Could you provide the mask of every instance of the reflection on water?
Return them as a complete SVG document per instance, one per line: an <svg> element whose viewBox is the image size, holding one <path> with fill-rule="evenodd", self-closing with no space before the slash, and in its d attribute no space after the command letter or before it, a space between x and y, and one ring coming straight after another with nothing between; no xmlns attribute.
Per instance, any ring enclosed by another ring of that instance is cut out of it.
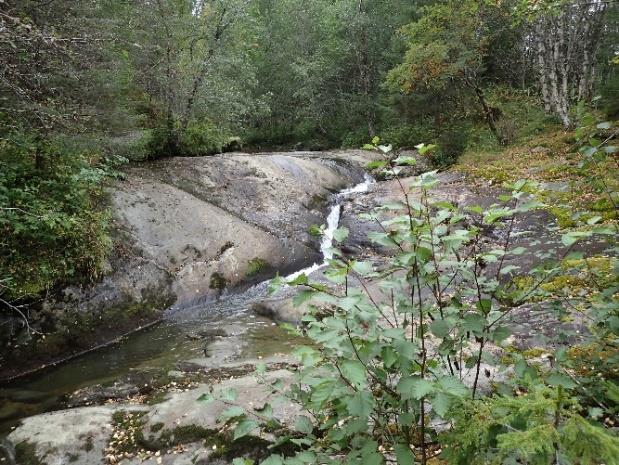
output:
<svg viewBox="0 0 619 465"><path fill-rule="evenodd" d="M195 359L204 359L205 349L212 340L194 337L206 329L222 328L230 337L218 339L225 342L221 348L217 343L208 346L209 359L214 363L232 359L245 360L280 353L290 353L292 347L299 344L300 339L292 336L269 320L249 314L248 309L252 302L266 295L266 286L260 286L262 292L250 291L241 302L239 296L213 303L209 306L191 309L187 312L178 312L159 325L134 334L116 344L72 360L44 372L37 376L0 388L0 433L9 431L21 418L64 407L66 396L78 389L98 384L110 384L130 373L159 373L177 369L177 362Z"/></svg>

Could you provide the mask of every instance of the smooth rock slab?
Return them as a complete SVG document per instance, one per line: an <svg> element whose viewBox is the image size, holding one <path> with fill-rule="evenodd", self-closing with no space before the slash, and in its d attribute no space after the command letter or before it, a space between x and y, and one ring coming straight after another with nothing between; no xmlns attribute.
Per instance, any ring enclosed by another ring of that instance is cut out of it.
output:
<svg viewBox="0 0 619 465"><path fill-rule="evenodd" d="M118 465L205 465L209 463L208 459L211 451L206 449L201 442L197 442L190 444L184 445L182 450L176 453L166 454L158 456L152 456L145 458L137 457L120 461Z"/></svg>
<svg viewBox="0 0 619 465"><path fill-rule="evenodd" d="M266 403L271 403L273 410L273 418L285 425L292 425L296 416L302 413L302 408L297 404L287 401L278 401L278 393L274 393L267 383L280 379L284 382L284 391L290 383L292 372L285 370L277 370L263 374L266 384L259 383L256 377L252 375L227 380L213 386L203 385L190 391L170 393L165 401L154 406L152 410L143 417L144 421L143 433L148 442L156 443L163 438L169 438L170 441L175 442L174 431L180 427L198 427L203 430L216 432L221 430L223 425L217 420L225 410L232 406L238 406L251 413L255 408L261 408ZM208 402L201 402L197 399L202 395L212 393L216 399L221 392L228 389L236 390L237 396L234 402L215 400ZM256 430L252 433L258 437L260 431Z"/></svg>
<svg viewBox="0 0 619 465"><path fill-rule="evenodd" d="M26 418L19 427L7 437L18 450L20 446L30 445L34 446L34 451L39 460L47 465L65 465L69 463L75 463L81 465L99 465L105 463L104 450L113 431L112 422L112 414L118 410L130 410L135 411L144 410L149 407L132 405L126 406L107 406L87 407L58 411Z"/></svg>

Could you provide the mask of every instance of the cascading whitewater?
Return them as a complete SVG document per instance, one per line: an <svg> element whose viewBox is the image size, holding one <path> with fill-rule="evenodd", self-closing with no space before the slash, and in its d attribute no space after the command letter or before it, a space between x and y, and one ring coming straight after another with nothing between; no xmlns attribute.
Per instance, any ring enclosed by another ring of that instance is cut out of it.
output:
<svg viewBox="0 0 619 465"><path fill-rule="evenodd" d="M342 201L352 195L367 192L371 184L375 182L373 178L366 174L364 178L364 181L350 188L346 189L335 195L334 203L327 217L327 224L323 234L320 248L323 259L322 263L315 263L309 267L300 270L286 277L286 279L293 279L302 274L308 275L320 269L326 265L326 261L333 258L333 254L331 250L333 245L333 237L334 231L338 228L341 213Z"/></svg>

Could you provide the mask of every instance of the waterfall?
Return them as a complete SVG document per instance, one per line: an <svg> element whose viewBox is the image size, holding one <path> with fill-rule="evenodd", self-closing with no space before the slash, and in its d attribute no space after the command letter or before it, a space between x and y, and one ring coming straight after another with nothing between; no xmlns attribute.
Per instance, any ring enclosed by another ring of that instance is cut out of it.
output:
<svg viewBox="0 0 619 465"><path fill-rule="evenodd" d="M333 243L333 237L334 231L338 228L341 212L342 202L352 195L367 192L374 180L371 176L365 173L364 181L350 188L344 190L335 195L334 202L327 217L327 224L323 234L320 248L323 259L321 263L317 263L291 274L286 277L287 280L294 279L302 274L308 275L320 269L326 265L326 261L334 257L331 250Z"/></svg>

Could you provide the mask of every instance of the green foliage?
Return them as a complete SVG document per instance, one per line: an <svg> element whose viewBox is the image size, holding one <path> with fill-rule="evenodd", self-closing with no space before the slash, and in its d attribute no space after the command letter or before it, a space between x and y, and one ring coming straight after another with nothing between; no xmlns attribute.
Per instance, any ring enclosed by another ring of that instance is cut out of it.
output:
<svg viewBox="0 0 619 465"><path fill-rule="evenodd" d="M438 168L444 168L453 165L461 154L465 151L468 139L468 128L464 127L445 128L440 134L436 142L437 150L431 157L433 165Z"/></svg>
<svg viewBox="0 0 619 465"><path fill-rule="evenodd" d="M183 132L180 138L180 150L182 154L193 156L208 155L222 152L226 146L230 143L232 138L230 134L215 126L207 120L200 122L190 122L187 127Z"/></svg>
<svg viewBox="0 0 619 465"><path fill-rule="evenodd" d="M136 130L124 135L103 137L100 142L100 147L96 147L108 158L113 159L123 159L126 161L144 161L150 156L150 148L152 133L153 131L149 129L143 130Z"/></svg>
<svg viewBox="0 0 619 465"><path fill-rule="evenodd" d="M442 441L449 446L444 455L449 464L501 464L506 463L549 464L558 459L560 463L591 465L600 463L617 464L619 455L619 442L614 434L594 422L587 421L578 414L578 400L566 394L562 387L549 388L539 384L530 386L528 391L518 396L493 396L468 403L454 414L454 428L443 434Z"/></svg>
<svg viewBox="0 0 619 465"><path fill-rule="evenodd" d="M180 128L178 124L174 124L172 129L160 125L154 128L150 133L150 138L147 143L148 157L152 159L173 156L199 156L210 155L222 152L234 139L228 132L216 127L206 119L202 121L190 121L185 129Z"/></svg>
<svg viewBox="0 0 619 465"><path fill-rule="evenodd" d="M247 277L252 277L259 274L264 272L270 265L267 261L259 257L256 257L250 260L249 260L247 269L246 274Z"/></svg>
<svg viewBox="0 0 619 465"><path fill-rule="evenodd" d="M390 71L388 78L389 84L408 93L440 92L453 82L451 78L474 79L476 71L481 67L486 39L480 20L479 4L473 2L438 2L424 8L420 19L402 28L401 32L409 45L403 63Z"/></svg>
<svg viewBox="0 0 619 465"><path fill-rule="evenodd" d="M106 232L107 214L98 207L102 196L100 185L106 173L101 168L93 167L88 161L88 154L68 152L52 140L45 141L31 137L22 132L15 132L0 141L0 158L2 165L0 172L0 227L3 233L1 242L0 270L7 297L13 299L34 297L61 284L97 278L101 271L105 255L110 242Z"/></svg>
<svg viewBox="0 0 619 465"><path fill-rule="evenodd" d="M540 297L552 298L540 287L573 266L582 268L582 262L572 259L555 264L539 253L533 256L547 262L526 272L529 279L514 287L510 278L519 275L518 257L528 252L524 246L512 247L514 219L544 206L530 197L536 186L523 180L506 186L508 190L499 203L484 209L475 205L463 208L445 201L432 201L431 191L440 187L436 172L428 172L402 188L402 201L381 206L371 218L381 222L383 232L372 232L369 239L393 251L379 269L371 262L350 258L336 249L323 276L335 286L328 286L301 275L286 284L302 287L300 302L310 300L315 310L304 318L304 334L312 340L312 346L297 349L296 354L302 363L289 396L309 411L312 417L295 422L295 432L282 431L279 443L289 441L303 449L290 457L273 456L267 463L297 464L310 455L313 463L382 463L395 452L398 463L428 462L435 449L442 448L442 458L453 464L559 463L576 464L617 463L619 439L608 427L614 420L619 390L616 370L618 311L615 282L610 282L592 298L582 302L592 327L588 344L608 347L609 357L599 357L587 374L585 368L592 360L568 355L565 347L558 347L549 366L532 364L515 352L509 359L496 356L512 332L507 317L522 304ZM401 167L415 162L409 157L390 157L390 149L376 138L366 148L382 151L386 159L381 164L396 180ZM580 241L609 232L592 224L589 230L566 231L561 238L568 251ZM509 375L497 386L480 388L482 364L490 364ZM243 434L248 413L236 409L231 418ZM503 230L499 244L484 240L484 228ZM554 307L559 318L565 318L576 303L565 306L560 298ZM342 227L333 237L337 243L344 241L349 232ZM453 425L439 432L432 425L446 423ZM418 145L420 154L431 152L432 146ZM604 383L589 374L600 369ZM283 283L281 278L272 283L272 290ZM272 390L281 390L281 382L275 382Z"/></svg>

